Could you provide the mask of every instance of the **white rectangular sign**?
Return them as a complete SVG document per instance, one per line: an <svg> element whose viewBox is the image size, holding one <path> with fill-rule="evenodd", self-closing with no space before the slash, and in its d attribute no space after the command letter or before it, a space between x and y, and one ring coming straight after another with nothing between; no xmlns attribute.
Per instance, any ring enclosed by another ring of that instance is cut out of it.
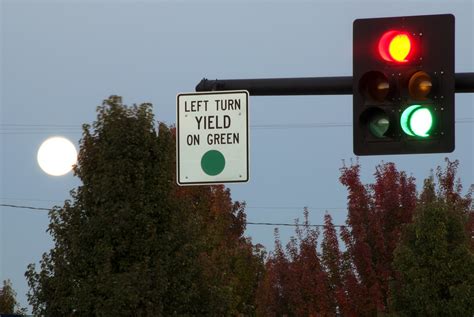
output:
<svg viewBox="0 0 474 317"><path fill-rule="evenodd" d="M182 93L177 95L177 184L182 185L203 185L236 182L247 182L249 177L248 110L248 91L222 91L220 92L190 93Z"/></svg>

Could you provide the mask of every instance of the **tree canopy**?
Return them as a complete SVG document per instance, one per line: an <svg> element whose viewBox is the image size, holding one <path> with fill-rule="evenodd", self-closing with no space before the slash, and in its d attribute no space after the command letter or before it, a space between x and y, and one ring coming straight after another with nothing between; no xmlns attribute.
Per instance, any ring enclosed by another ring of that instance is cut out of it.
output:
<svg viewBox="0 0 474 317"><path fill-rule="evenodd" d="M437 173L439 187L437 192L432 178L426 179L423 192L417 196L414 178L396 169L394 163L385 163L376 167L374 184L364 185L360 179L360 164L354 164L342 167L340 181L348 190L348 211L346 225L337 230L329 214L325 214L321 237L319 228L312 227L308 220L308 209L304 211L305 221L297 224L295 235L284 248L276 230L275 249L267 259L265 276L260 285L258 300L258 311L263 316L372 316L385 315L418 316L471 316L474 305L474 273L472 245L474 238L472 223L471 198L469 192L466 197L461 197L462 185L454 180L458 163L447 161L446 169L438 168Z"/></svg>
<svg viewBox="0 0 474 317"><path fill-rule="evenodd" d="M16 298L17 294L13 288L11 281L8 279L3 281L3 286L0 290L0 314L17 314L21 315L26 313L26 308L21 308Z"/></svg>
<svg viewBox="0 0 474 317"><path fill-rule="evenodd" d="M263 265L262 252L243 236L245 225L245 205L231 200L230 191L223 186L199 186L191 188L178 188L175 178L175 147L174 130L162 123L156 126L151 105L146 103L129 107L123 105L120 97L112 96L97 108L97 120L91 125L84 125L78 160L73 172L83 183L71 192L71 199L51 211L48 231L53 237L54 247L41 258L39 270L31 263L26 274L30 289L28 298L35 314L49 316L150 316L197 315L220 316L227 314L247 313L254 310L255 287Z"/></svg>
<svg viewBox="0 0 474 317"><path fill-rule="evenodd" d="M414 178L397 169L392 162L376 166L373 184L362 184L359 163L341 167L340 183L347 189L347 218L345 226L335 226L329 213L325 213L323 226L315 227L309 223L309 209L304 209L304 221L296 225L295 236L284 246L275 230L275 250L266 256L264 248L244 236L246 220L245 203L233 201L229 189L224 186L177 186L175 171L175 128L162 123L156 125L151 104L124 106L119 96L110 96L97 110L97 120L91 125L84 125L78 160L73 172L82 184L71 191L71 199L51 210L48 230L54 241L54 247L44 254L37 267L32 263L25 274L30 288L28 296L34 314L42 316L236 316L309 316L446 315L469 316L474 314L474 217L470 192L463 197L461 183L456 178L458 163L448 161L445 169L438 168L436 174L425 181L423 191L417 195ZM10 312L16 301L2 295L0 304Z"/></svg>
<svg viewBox="0 0 474 317"><path fill-rule="evenodd" d="M461 196L461 185L454 182L457 168L457 162L448 162L445 170L438 169L437 175L438 183L436 184L433 177L426 179L414 217L413 223L407 225L403 233L401 242L395 253L394 266L400 274L392 286L392 307L400 316L474 316L474 255L470 250L470 242L473 233L467 225L471 204L471 195Z"/></svg>

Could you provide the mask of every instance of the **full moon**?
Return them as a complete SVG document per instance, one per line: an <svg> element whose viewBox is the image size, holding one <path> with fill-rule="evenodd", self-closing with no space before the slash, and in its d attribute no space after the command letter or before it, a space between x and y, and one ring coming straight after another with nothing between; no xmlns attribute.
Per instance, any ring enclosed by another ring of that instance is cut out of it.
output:
<svg viewBox="0 0 474 317"><path fill-rule="evenodd" d="M51 137L44 141L39 148L37 155L37 161L42 170L46 173L53 176L61 176L66 174L71 171L73 166L77 161L77 152L75 147L72 142L65 138L61 137Z"/></svg>

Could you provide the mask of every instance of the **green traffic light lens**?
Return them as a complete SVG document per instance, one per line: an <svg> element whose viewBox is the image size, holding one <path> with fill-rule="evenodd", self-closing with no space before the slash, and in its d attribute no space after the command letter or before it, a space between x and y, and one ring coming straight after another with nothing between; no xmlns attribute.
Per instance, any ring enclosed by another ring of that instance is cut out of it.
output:
<svg viewBox="0 0 474 317"><path fill-rule="evenodd" d="M362 127L368 131L372 137L374 137L377 139L383 139L388 137L391 135L391 131L393 127L391 124L390 116L385 110L379 107L370 107L362 112L360 116L360 127Z"/></svg>
<svg viewBox="0 0 474 317"><path fill-rule="evenodd" d="M401 126L403 131L407 134L414 137L428 137L433 127L433 115L430 109L426 107L419 105L412 105L403 111L400 121Z"/></svg>
<svg viewBox="0 0 474 317"><path fill-rule="evenodd" d="M411 129L416 136L427 137L433 125L433 120L431 112L426 108L422 108L413 112L413 113L410 119L410 123Z"/></svg>
<svg viewBox="0 0 474 317"><path fill-rule="evenodd" d="M377 114L370 119L368 125L370 131L372 135L378 138L383 138L387 135L385 135L389 128L390 124L388 116L385 114Z"/></svg>

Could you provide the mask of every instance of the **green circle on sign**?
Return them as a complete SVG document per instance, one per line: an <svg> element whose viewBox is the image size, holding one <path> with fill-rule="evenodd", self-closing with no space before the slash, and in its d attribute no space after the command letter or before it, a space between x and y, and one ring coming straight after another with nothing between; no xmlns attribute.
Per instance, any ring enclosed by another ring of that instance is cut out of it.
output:
<svg viewBox="0 0 474 317"><path fill-rule="evenodd" d="M225 164L225 159L222 153L216 150L208 150L203 156L201 160L201 167L204 172L208 175L213 176L215 176L219 174L224 170Z"/></svg>

